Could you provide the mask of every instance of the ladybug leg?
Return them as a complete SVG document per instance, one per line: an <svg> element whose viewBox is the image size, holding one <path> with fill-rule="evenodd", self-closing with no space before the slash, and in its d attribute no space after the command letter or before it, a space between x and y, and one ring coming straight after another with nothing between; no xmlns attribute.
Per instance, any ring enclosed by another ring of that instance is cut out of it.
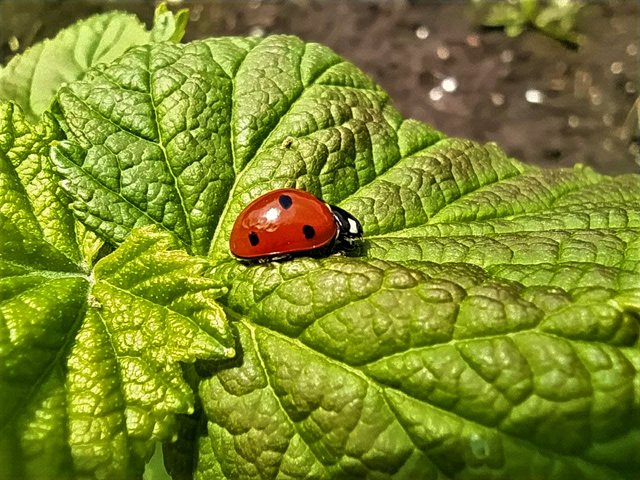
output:
<svg viewBox="0 0 640 480"><path fill-rule="evenodd" d="M285 255L279 255L262 257L248 260L244 260L243 263L250 265L261 265L273 262L277 262L286 261L292 259L294 256L287 254Z"/></svg>
<svg viewBox="0 0 640 480"><path fill-rule="evenodd" d="M291 260L294 257L291 255L276 255L263 260L262 264L263 263L270 262L278 262Z"/></svg>

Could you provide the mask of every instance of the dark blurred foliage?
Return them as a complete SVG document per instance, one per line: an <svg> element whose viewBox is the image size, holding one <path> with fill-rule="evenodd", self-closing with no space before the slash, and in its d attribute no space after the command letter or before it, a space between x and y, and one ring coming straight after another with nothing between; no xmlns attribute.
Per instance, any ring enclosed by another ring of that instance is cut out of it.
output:
<svg viewBox="0 0 640 480"><path fill-rule="evenodd" d="M582 37L576 30L579 15L587 4L584 0L470 0L476 20L483 26L503 28L507 36L516 36L520 34L527 28L535 28L555 39L565 42L570 46L576 47L582 41Z"/></svg>

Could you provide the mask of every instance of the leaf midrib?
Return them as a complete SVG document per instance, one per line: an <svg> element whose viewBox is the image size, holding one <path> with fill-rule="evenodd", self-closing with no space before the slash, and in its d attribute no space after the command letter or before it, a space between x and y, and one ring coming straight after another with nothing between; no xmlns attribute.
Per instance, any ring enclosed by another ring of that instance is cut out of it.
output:
<svg viewBox="0 0 640 480"><path fill-rule="evenodd" d="M195 321L191 317L173 309L168 305L162 305L132 292L123 288L119 287L105 279L97 279L95 283L107 285L110 288L122 293L123 295L134 298L144 304L153 306L153 307L158 308L179 316L186 320L195 327L200 332L210 337L215 338L216 342L220 344L220 346L226 350L229 347L225 345L218 339L214 337L205 330ZM107 326L105 322L105 328L110 331ZM179 359L174 361L180 361Z"/></svg>
<svg viewBox="0 0 640 480"><path fill-rule="evenodd" d="M150 66L152 50L148 48L146 53L147 65L147 70L149 77L149 85L148 95L150 100L153 113L153 120L158 136L157 144L161 151L163 159L173 180L174 188L179 199L183 212L185 220L189 243L192 249L194 245L193 231L191 227L191 220L190 213L187 209L182 191L179 184L178 178L175 173L171 164L164 142L155 99L153 95L153 73Z"/></svg>
<svg viewBox="0 0 640 480"><path fill-rule="evenodd" d="M268 388L273 392L273 395L280 409L289 421L295 433L304 441L304 437L301 432L298 426L298 423L292 420L289 416L281 401L280 397L276 394L272 384L272 380L268 373L267 367L264 362L263 355L259 348L259 344L255 336L255 327L247 324L246 322L240 322L249 330L251 339L257 358L264 373ZM326 468L328 466L323 463L314 450L307 445L313 456L319 464ZM278 471L284 456L283 455L278 465Z"/></svg>
<svg viewBox="0 0 640 480"><path fill-rule="evenodd" d="M151 224L155 225L171 235L174 238L183 246L185 250L189 251L189 245L179 236L172 230L171 230L161 222L152 217L146 212L123 196L122 193L114 190L108 186L90 172L84 168L84 165L79 165L62 153L62 155L66 161L73 164L73 168L77 168L94 182L109 192L115 195L123 201L138 211L145 217L150 220ZM108 219L108 221L113 222L112 220Z"/></svg>

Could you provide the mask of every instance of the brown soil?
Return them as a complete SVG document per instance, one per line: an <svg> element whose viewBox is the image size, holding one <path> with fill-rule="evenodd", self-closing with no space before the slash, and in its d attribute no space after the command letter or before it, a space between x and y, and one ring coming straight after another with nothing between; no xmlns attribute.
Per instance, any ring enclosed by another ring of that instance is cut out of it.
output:
<svg viewBox="0 0 640 480"><path fill-rule="evenodd" d="M640 155L636 131L635 142L621 138L621 128L638 94L638 69L640 54L638 23L640 10L636 2L620 0L592 3L582 11L578 28L587 40L576 50L534 31L528 31L516 38L509 38L500 30L481 30L471 20L466 9L467 2L409 1L321 1L301 0L281 1L237 0L212 2L171 2L177 6L191 8L191 18L185 41L211 36L286 33L326 44L373 76L389 93L402 113L429 123L448 134L498 142L508 153L528 162L549 166L570 165L580 161L606 173L637 172ZM17 0L0 0L0 59L6 61L13 53L40 39L50 36L76 19L113 8L128 9L150 23L153 12L153 2L107 2L89 1L28 2Z"/></svg>

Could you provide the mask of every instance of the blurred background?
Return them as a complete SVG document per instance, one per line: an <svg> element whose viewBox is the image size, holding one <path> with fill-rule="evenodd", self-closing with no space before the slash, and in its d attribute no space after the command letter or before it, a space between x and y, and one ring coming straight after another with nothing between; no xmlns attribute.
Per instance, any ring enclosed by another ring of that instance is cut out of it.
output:
<svg viewBox="0 0 640 480"><path fill-rule="evenodd" d="M446 134L499 143L509 154L527 162L547 166L568 166L580 161L604 173L640 172L639 115L640 3L633 0L459 0L455 1L383 0L241 0L167 1L171 9L190 8L190 20L184 42L209 36L291 34L327 45L371 75L390 95L402 115L425 121ZM90 14L116 9L133 12L150 25L155 5L155 1L60 0L56 1L0 0L0 60L2 64L35 42L54 35L62 28Z"/></svg>

